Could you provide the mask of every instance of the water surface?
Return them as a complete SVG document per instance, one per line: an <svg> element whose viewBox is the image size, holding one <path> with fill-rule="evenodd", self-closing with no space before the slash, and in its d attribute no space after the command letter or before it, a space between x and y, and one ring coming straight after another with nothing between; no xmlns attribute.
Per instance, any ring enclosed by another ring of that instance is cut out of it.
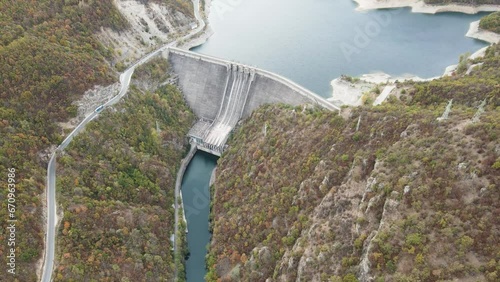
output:
<svg viewBox="0 0 500 282"><path fill-rule="evenodd" d="M331 97L330 81L342 74L357 76L379 70L395 76L411 73L424 77L441 76L445 67L456 63L460 54L474 51L487 45L483 42L464 37L470 23L485 15L467 15L455 13L447 13L432 15L411 13L410 9L380 10L361 13L355 11L355 2L348 0L214 0L209 20L215 33L206 43L193 49L194 51L259 67L285 76L324 97ZM216 164L216 157L200 152L193 157L182 182L183 199L188 223L188 245L191 257L186 261L187 282L204 282L206 247L210 239L208 228L209 202L209 178Z"/></svg>
<svg viewBox="0 0 500 282"><path fill-rule="evenodd" d="M193 49L194 51L260 67L277 73L289 78L322 96L331 97L331 80L343 74L358 76L376 71L382 71L392 75L415 74L424 78L441 75L446 67L457 63L459 55L468 52L473 52L486 45L486 43L465 37L470 22L477 20L486 14L470 15L455 13L444 13L433 15L411 13L409 8L363 12L355 12L356 4L349 0L214 0L209 20L215 33L206 43Z"/></svg>
<svg viewBox="0 0 500 282"><path fill-rule="evenodd" d="M197 282L204 281L204 277L206 273L205 258L207 251L206 247L210 240L210 235L208 225L210 200L209 183L212 172L216 165L217 157L200 151L192 158L183 178L182 185L183 203L187 221L188 231L188 247L190 254L189 258L186 262L187 282Z"/></svg>

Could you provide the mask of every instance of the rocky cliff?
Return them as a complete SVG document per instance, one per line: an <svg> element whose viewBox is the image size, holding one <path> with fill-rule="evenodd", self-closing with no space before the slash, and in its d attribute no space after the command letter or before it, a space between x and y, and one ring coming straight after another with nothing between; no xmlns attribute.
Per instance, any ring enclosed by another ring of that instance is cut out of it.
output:
<svg viewBox="0 0 500 282"><path fill-rule="evenodd" d="M499 66L498 45L487 51L486 58L465 64L484 63L467 75L457 75L432 82L397 84L397 94L382 105L343 109L340 114L305 107L269 106L256 111L235 133L229 148L219 161L212 214L213 239L208 259L208 281L366 281L497 281L500 263L498 238L500 234L498 214L500 210L500 147L498 143L500 114L498 110L500 94L498 90Z"/></svg>
<svg viewBox="0 0 500 282"><path fill-rule="evenodd" d="M115 63L122 63L126 64L140 57L156 46L172 41L184 34L196 26L196 21L194 17L192 2L188 0L172 0L168 1L148 0L115 0L114 4L118 10L128 23L128 28L123 31L117 31L113 29L103 27L97 35L99 39L106 47L114 49L115 53Z"/></svg>

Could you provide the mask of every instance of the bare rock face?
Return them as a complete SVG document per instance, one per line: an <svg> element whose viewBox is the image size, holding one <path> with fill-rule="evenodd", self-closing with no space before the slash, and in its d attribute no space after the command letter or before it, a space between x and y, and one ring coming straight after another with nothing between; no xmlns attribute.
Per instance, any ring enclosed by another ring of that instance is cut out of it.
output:
<svg viewBox="0 0 500 282"><path fill-rule="evenodd" d="M154 2L150 1L120 0L116 0L115 5L131 26L125 31L121 32L115 31L109 28L103 28L97 36L105 46L111 47L116 51L115 58L117 62L123 62L132 61L140 57L155 46L169 42L184 33L190 30L195 21L194 17L190 13L192 9L178 9L168 4L161 1Z"/></svg>
<svg viewBox="0 0 500 282"><path fill-rule="evenodd" d="M77 116L65 122L59 122L58 124L60 127L64 136L70 131L74 129L84 118L92 113L96 108L110 100L113 97L119 93L120 85L119 83L116 83L106 86L97 85L93 88L86 91L82 97L78 100L72 103L77 106ZM44 162L46 160L42 159Z"/></svg>
<svg viewBox="0 0 500 282"><path fill-rule="evenodd" d="M84 96L79 100L75 103L78 107L78 119L82 119L93 111L99 106L111 99L114 96L118 94L120 87L120 83L116 83L108 86L102 86L98 85L91 89L85 92Z"/></svg>
<svg viewBox="0 0 500 282"><path fill-rule="evenodd" d="M48 164L49 161L53 152L56 150L56 146L55 145L51 145L51 146L43 150L38 153L38 157L39 161L45 165Z"/></svg>
<svg viewBox="0 0 500 282"><path fill-rule="evenodd" d="M268 247L262 247L258 252L259 260L264 263L269 263L271 260L271 253Z"/></svg>

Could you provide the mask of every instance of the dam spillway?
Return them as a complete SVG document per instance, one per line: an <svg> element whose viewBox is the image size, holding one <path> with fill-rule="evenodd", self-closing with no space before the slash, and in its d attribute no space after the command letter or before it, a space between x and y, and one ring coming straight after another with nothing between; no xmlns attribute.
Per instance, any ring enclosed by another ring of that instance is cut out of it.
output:
<svg viewBox="0 0 500 282"><path fill-rule="evenodd" d="M204 134L203 140L212 150L221 151L230 133L242 116L245 104L247 100L251 84L254 78L254 71L239 65L232 65L228 70L228 77L221 106L215 120L209 129Z"/></svg>
<svg viewBox="0 0 500 282"><path fill-rule="evenodd" d="M260 69L205 55L179 49L171 47L168 56L169 63L178 80L178 85L182 91L187 103L199 119L191 129L188 135L199 149L215 155L220 156L225 149L225 145L230 133L241 119L248 117L253 111L264 104L271 104L282 103L294 106L310 104L332 110L340 109L319 96L287 79L276 74Z"/></svg>

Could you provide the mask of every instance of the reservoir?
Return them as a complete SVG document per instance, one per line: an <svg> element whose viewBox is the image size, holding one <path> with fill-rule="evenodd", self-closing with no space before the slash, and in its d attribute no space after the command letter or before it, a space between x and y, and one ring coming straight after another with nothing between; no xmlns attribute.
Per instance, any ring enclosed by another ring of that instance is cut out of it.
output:
<svg viewBox="0 0 500 282"><path fill-rule="evenodd" d="M330 82L342 74L357 76L367 73L382 71L394 76L413 74L426 78L442 75L446 67L457 63L460 55L467 52L472 53L485 46L484 42L465 37L471 21L477 21L486 14L468 15L457 13L440 13L435 15L412 13L409 8L361 12L355 11L357 4L351 0L214 0L210 11L209 22L215 32L205 44L192 49L194 51L262 68L282 75L326 98L332 97Z"/></svg>
<svg viewBox="0 0 500 282"><path fill-rule="evenodd" d="M184 175L181 188L183 196L183 203L187 222L188 232L187 237L188 243L188 247L190 254L189 258L186 262L186 269L187 281L196 282L204 281L204 277L206 273L205 263L206 247L210 239L210 235L208 227L210 201L209 184L212 172L216 165L217 157L204 152L198 151L190 162Z"/></svg>
<svg viewBox="0 0 500 282"><path fill-rule="evenodd" d="M349 0L216 0L212 4L209 20L215 33L205 44L192 49L193 51L262 68L282 75L326 98L331 97L330 81L344 74L355 76L380 70L394 76L413 74L426 78L441 75L446 67L458 62L459 55L468 52L473 53L487 43L464 37L470 24L486 14L468 15L456 13L447 13L432 15L411 13L410 9L379 10L361 13L355 11L356 3ZM216 164L216 157L199 151L189 164L182 182L183 201L188 225L188 245L190 256L186 263L187 282L204 282L206 247L210 240L208 225L210 200L209 191L209 181Z"/></svg>

